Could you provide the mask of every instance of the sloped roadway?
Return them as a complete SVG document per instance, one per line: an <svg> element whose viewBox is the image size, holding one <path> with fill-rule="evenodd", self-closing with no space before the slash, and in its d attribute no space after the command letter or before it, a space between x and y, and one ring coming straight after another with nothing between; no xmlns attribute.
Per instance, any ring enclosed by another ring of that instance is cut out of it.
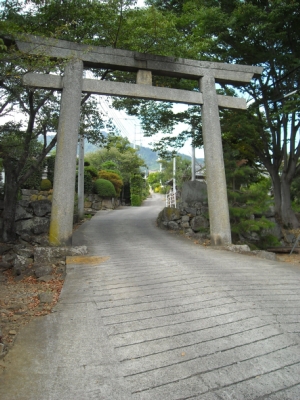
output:
<svg viewBox="0 0 300 400"><path fill-rule="evenodd" d="M67 277L59 304L54 313L26 327L11 353L7 370L0 383L0 399L5 400L119 399L130 400L174 400L199 399L204 400L247 399L300 400L300 316L300 268L296 266L199 246L181 236L160 230L155 224L155 219L164 205L161 196L152 196L141 208L127 207L112 211L101 211L90 221L83 224L74 234L74 245L88 245L89 256L84 263L69 264Z"/></svg>

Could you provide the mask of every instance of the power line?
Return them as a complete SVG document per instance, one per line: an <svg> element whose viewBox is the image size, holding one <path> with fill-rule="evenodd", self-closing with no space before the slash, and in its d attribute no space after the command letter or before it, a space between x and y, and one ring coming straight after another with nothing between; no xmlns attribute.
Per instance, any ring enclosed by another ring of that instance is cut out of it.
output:
<svg viewBox="0 0 300 400"><path fill-rule="evenodd" d="M134 137L134 148L136 144L136 127L139 126L139 133L138 131L139 135L141 130L140 128L140 124L137 124L138 120L135 118L121 117L119 116L117 111L108 104L108 99L101 97L103 98L98 98L98 103L101 108L106 116L111 119L112 119L116 127L120 130L121 134L125 135L126 137L130 137L133 133ZM131 126L130 128L126 127L122 120L124 120L128 121ZM141 144L141 136L140 138L140 146ZM133 125L132 121L136 122Z"/></svg>

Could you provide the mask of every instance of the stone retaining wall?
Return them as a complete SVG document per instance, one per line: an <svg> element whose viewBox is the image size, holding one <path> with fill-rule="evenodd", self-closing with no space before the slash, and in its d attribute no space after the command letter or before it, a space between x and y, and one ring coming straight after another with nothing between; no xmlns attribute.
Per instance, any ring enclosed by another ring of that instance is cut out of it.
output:
<svg viewBox="0 0 300 400"><path fill-rule="evenodd" d="M22 189L21 194L21 199L18 203L16 213L16 231L20 238L26 241L39 243L43 245L47 244L51 213L52 190L48 191L42 191ZM119 200L103 198L95 194L86 195L85 208L85 214L89 214L93 215L98 211L102 209L116 209L119 205ZM1 234L2 224L3 200L0 204L0 232ZM74 223L76 220L76 216L74 216Z"/></svg>
<svg viewBox="0 0 300 400"><path fill-rule="evenodd" d="M176 230L182 231L188 236L194 237L197 239L209 239L209 219L206 184L204 182L194 181L188 181L183 184L181 196L178 200L177 204L177 208L170 208L166 207L159 215L157 219L158 226L164 229ZM242 243L251 243L257 246L263 237L270 235L274 236L284 245L282 229L276 221L274 207L270 207L270 209L262 215L253 215L252 220L259 219L263 216L274 224L273 228L260 232L260 236L257 232L250 231L241 233L238 240ZM295 234L288 238L284 238L287 243L291 243L296 240Z"/></svg>
<svg viewBox="0 0 300 400"><path fill-rule="evenodd" d="M157 219L158 226L164 229L176 230L183 231L188 236L192 236L201 239L205 239L209 238L209 220L208 207L206 183L198 181L188 181L183 184L180 198L178 199L177 208L171 208L167 207L162 210Z"/></svg>
<svg viewBox="0 0 300 400"><path fill-rule="evenodd" d="M103 198L96 194L86 194L85 197L84 207L86 215L87 214L94 214L98 211L102 209L113 209L117 208L120 204L120 200L119 199L109 198Z"/></svg>
<svg viewBox="0 0 300 400"><path fill-rule="evenodd" d="M178 208L174 208L166 207L161 211L157 219L157 223L160 228L172 230L183 231L187 236L191 236L204 239L209 238L209 229L208 208L206 203L195 202L188 205L185 203L179 203Z"/></svg>
<svg viewBox="0 0 300 400"><path fill-rule="evenodd" d="M34 190L22 189L21 192L21 200L24 201L34 201L47 200L52 201L52 194L53 190L52 189L48 191L42 191Z"/></svg>
<svg viewBox="0 0 300 400"><path fill-rule="evenodd" d="M207 239L210 237L209 232L209 219L207 203L196 202L187 204L178 202L177 208L165 207L160 213L157 219L157 223L160 228L172 230L183 231L187 236L191 236L200 239ZM274 235L284 246L283 236L284 236L282 230L276 221L271 208L264 216L275 225L272 228L262 231L260 236L255 232L245 232L239 235L242 242L252 243L255 244L259 243L262 237L268 235ZM284 239L289 244L293 243L296 239L295 235L288 235L291 237L289 238L285 236ZM262 217L260 215L257 216L253 215L253 219Z"/></svg>
<svg viewBox="0 0 300 400"><path fill-rule="evenodd" d="M13 275L21 278L25 276L34 276L37 278L45 278L53 279L52 272L53 274L53 265L65 265L66 257L69 256L79 256L87 254L87 246L63 247L48 247L50 246L42 247L34 246L28 243L21 243L16 245L10 244L0 244L0 254L1 258L0 265L0 273L9 269L12 269ZM65 273L65 268L63 268L62 273Z"/></svg>

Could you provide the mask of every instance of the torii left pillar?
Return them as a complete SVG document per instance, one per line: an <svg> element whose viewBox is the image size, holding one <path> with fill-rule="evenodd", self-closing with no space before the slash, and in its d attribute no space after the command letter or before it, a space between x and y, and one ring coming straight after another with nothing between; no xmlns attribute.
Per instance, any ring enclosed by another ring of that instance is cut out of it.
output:
<svg viewBox="0 0 300 400"><path fill-rule="evenodd" d="M69 211L74 209L74 202L76 171L76 161L80 116L82 87L83 77L83 62L80 60L71 60L65 67L61 100L61 105L58 132L55 166L51 218L49 236L49 241L52 246L71 245L73 226L73 212Z"/></svg>

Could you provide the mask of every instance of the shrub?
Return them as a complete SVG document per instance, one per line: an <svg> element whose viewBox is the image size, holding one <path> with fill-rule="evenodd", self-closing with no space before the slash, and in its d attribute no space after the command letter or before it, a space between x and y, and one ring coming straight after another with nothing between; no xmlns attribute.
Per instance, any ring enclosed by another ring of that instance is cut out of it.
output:
<svg viewBox="0 0 300 400"><path fill-rule="evenodd" d="M84 171L90 174L93 179L94 177L94 179L98 177L98 172L96 168L91 166L85 166L84 169Z"/></svg>
<svg viewBox="0 0 300 400"><path fill-rule="evenodd" d="M142 194L142 199L147 199L149 196L150 195L149 186L147 183L148 182L145 182L145 186L143 187Z"/></svg>
<svg viewBox="0 0 300 400"><path fill-rule="evenodd" d="M280 242L278 239L278 238L271 234L267 234L260 237L259 246L262 249L267 249L271 247L278 247L280 246Z"/></svg>
<svg viewBox="0 0 300 400"><path fill-rule="evenodd" d="M52 189L52 184L50 180L48 179L42 179L40 185L40 189L43 191L47 191L51 189Z"/></svg>
<svg viewBox="0 0 300 400"><path fill-rule="evenodd" d="M116 193L116 194L119 198L123 184L123 182L121 176L116 172L112 171L100 170L98 174L99 176L99 178L104 179L110 181L113 185L115 189Z"/></svg>
<svg viewBox="0 0 300 400"><path fill-rule="evenodd" d="M122 181L122 175L120 171L119 170L105 169L101 168L102 169L98 172L102 171L109 172L119 175L118 176Z"/></svg>
<svg viewBox="0 0 300 400"><path fill-rule="evenodd" d="M140 174L136 174L131 176L130 184L131 196L131 205L134 206L139 206L142 204L143 196L143 191L144 181L141 175Z"/></svg>
<svg viewBox="0 0 300 400"><path fill-rule="evenodd" d="M94 190L97 195L104 197L116 197L116 191L114 185L109 181L105 179L100 179L102 178L98 179L94 182Z"/></svg>
<svg viewBox="0 0 300 400"><path fill-rule="evenodd" d="M131 194L131 206L141 206L142 202L142 200L141 196L140 196L136 194Z"/></svg>

